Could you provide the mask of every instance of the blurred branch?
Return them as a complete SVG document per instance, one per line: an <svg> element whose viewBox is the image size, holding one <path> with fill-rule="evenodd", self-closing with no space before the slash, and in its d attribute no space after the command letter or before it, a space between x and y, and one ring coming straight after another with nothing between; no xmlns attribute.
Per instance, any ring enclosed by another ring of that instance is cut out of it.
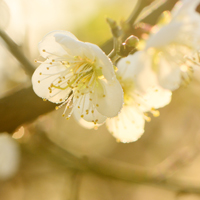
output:
<svg viewBox="0 0 200 200"><path fill-rule="evenodd" d="M72 178L71 192L70 197L69 199L72 200L78 200L79 198L79 193L81 181L82 175L80 172L74 172Z"/></svg>
<svg viewBox="0 0 200 200"><path fill-rule="evenodd" d="M142 22L147 23L151 25L155 25L156 24L159 17L162 13L163 11L167 10L171 10L178 0L167 0L166 2L156 9L151 13L142 19ZM125 40L128 36L133 35L138 36L136 37L140 38L141 31L136 30L133 23L137 18L140 13L138 12L134 9L130 16L125 23L125 24L129 24L126 27L126 32L124 36L124 38ZM112 51L113 45L113 39L111 39L109 40L101 46L102 50L107 54ZM141 11L146 6L152 2L153 1L147 0L149 1L141 0L143 1L138 0L138 2L136 6ZM139 3L142 2L144 3Z"/></svg>
<svg viewBox="0 0 200 200"><path fill-rule="evenodd" d="M0 99L0 112L1 116L0 125L0 132L7 132L11 133L15 131L15 129L19 127L21 125L31 121L38 117L38 116L46 113L51 111L55 109L55 105L53 103L47 102L42 101L33 91L32 87L24 89L23 89L14 93L11 93L10 95Z"/></svg>
<svg viewBox="0 0 200 200"><path fill-rule="evenodd" d="M133 25L136 19L137 19L141 12L144 8L145 7L153 1L151 0L138 0L135 7L129 17L126 22L128 24Z"/></svg>
<svg viewBox="0 0 200 200"><path fill-rule="evenodd" d="M0 29L0 37L4 40L7 45L9 49L9 50L17 60L21 63L23 68L27 74L27 75L32 76L33 72L34 72L35 68L29 60L25 57L23 52L22 52L20 48L6 33L6 32Z"/></svg>
<svg viewBox="0 0 200 200"><path fill-rule="evenodd" d="M42 160L48 159L48 161L52 162L60 167L60 169L65 169L67 168L72 170L78 174L87 172L94 173L97 175L126 182L140 184L144 184L159 187L178 193L193 193L200 194L200 186L196 186L182 180L170 177L170 178L163 173L161 177L155 173L155 170L144 168L140 166L136 166L129 164L113 160L100 157L96 158L78 157L57 146L53 143L42 133L42 135L39 134L33 135L30 141L31 145L26 143L22 144L23 152L30 154L32 158L34 153L37 159L42 157Z"/></svg>
<svg viewBox="0 0 200 200"><path fill-rule="evenodd" d="M44 103L41 99L36 96L31 87L30 88L21 90L1 99L0 100L0 115L3 116L0 121L0 133L5 131L11 133L18 127L25 123L29 122L35 119L39 116L53 110L54 106L52 103L48 102ZM22 63L25 69L29 75L33 73L34 69L33 65L30 63L22 53L20 49L9 37L4 31L0 30L0 35L4 40L8 46L13 55ZM147 18L144 18L144 21L147 21L148 23L155 24L158 18L163 11L168 9L169 11L173 7L177 0L169 0L156 10L151 13ZM112 40L107 42L102 48L108 54L112 49ZM132 25L128 27L131 27L127 30L126 35L127 37L133 34L137 36L139 35ZM135 19L139 13L135 13L128 19L129 23L132 23ZM140 11L142 8L140 6Z"/></svg>

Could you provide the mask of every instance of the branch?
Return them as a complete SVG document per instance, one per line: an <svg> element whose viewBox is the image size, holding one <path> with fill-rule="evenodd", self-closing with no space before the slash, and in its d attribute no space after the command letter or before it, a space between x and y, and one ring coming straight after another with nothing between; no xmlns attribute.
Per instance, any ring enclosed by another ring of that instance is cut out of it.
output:
<svg viewBox="0 0 200 200"><path fill-rule="evenodd" d="M24 55L20 48L6 33L6 32L0 29L0 37L4 40L8 47L8 48L15 58L21 63L23 68L28 75L31 76L32 76L33 72L34 72L35 68L32 64Z"/></svg>
<svg viewBox="0 0 200 200"><path fill-rule="evenodd" d="M31 140L29 140L32 144L22 144L23 152L34 154L37 158L42 156L42 160L48 159L48 161L52 162L58 165L61 169L65 170L66 168L75 171L76 169L77 173L82 173L89 172L107 178L115 179L121 181L132 183L149 185L159 187L178 193L193 193L200 194L200 187L184 181L174 178L163 175L156 175L155 169L147 169L140 166L134 166L134 165L100 157L98 158L94 158L78 157L57 146L52 142L43 134L37 134L32 136Z"/></svg>
<svg viewBox="0 0 200 200"><path fill-rule="evenodd" d="M35 119L40 115L44 114L51 111L55 108L55 104L49 102L45 102L34 93L32 87L29 88L21 90L1 99L0 100L0 112L1 116L0 125L0 132L7 132L11 133L15 131L16 128L23 124L31 121Z"/></svg>

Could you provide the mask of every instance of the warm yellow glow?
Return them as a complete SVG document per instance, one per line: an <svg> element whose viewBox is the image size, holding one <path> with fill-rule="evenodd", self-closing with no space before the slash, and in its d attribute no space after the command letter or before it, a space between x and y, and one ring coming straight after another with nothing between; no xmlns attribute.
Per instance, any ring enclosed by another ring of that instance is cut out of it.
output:
<svg viewBox="0 0 200 200"><path fill-rule="evenodd" d="M22 126L17 130L19 131L13 132L15 133L11 136L15 139L19 139L23 137L25 132L24 127Z"/></svg>

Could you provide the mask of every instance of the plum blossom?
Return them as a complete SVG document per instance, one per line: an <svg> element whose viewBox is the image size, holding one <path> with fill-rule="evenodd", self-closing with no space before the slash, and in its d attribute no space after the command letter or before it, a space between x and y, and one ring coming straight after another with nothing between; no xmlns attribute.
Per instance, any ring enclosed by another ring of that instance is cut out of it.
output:
<svg viewBox="0 0 200 200"><path fill-rule="evenodd" d="M155 117L159 116L159 112L157 109L166 105L171 101L171 91L164 89L156 84L156 76L153 74L149 75L148 73L144 74L145 73L140 74L141 72L142 66L144 63L144 56L142 51L139 51L134 54L120 60L117 64L118 72L117 70L116 75L122 86L124 93L124 102L123 107L120 113L115 117L107 118L106 123L107 128L111 133L117 140L117 141L126 143L135 141L139 139L144 132L145 121L150 121L151 119L148 112L155 116ZM75 115L75 117L81 125L87 128L94 128L94 125ZM151 60L146 59L146 65L148 66ZM146 81L148 82L148 86L146 85ZM143 87L145 84L145 88Z"/></svg>
<svg viewBox="0 0 200 200"><path fill-rule="evenodd" d="M152 33L146 42L144 49L151 57L152 63L151 67L152 69L152 73L156 73L158 81L161 86L167 89L174 90L178 88L181 84L185 84L189 83L195 66L200 64L194 59L195 54L198 52L200 44L200 16L196 9L200 1L200 0L184 0L177 3L171 13L170 19L168 23L160 28L160 23L152 29ZM146 70L145 65L142 69Z"/></svg>
<svg viewBox="0 0 200 200"><path fill-rule="evenodd" d="M62 116L65 116L67 108L72 108L66 118L68 119L71 115L73 113L78 116L89 122L93 122L95 124L101 124L109 117L113 117L117 115L122 108L123 100L123 90L115 74L112 62L99 47L93 44L79 41L72 33L65 31L54 31L47 34L39 44L40 55L46 59L35 71L32 78L33 89L38 96L55 103L62 103L57 108L66 105Z"/></svg>
<svg viewBox="0 0 200 200"><path fill-rule="evenodd" d="M122 109L118 116L112 118L108 118L106 121L107 128L111 133L118 141L126 143L127 142L132 142L138 140L144 132L145 121L150 121L151 119L148 113L149 111L155 117L159 116L159 112L157 109L166 105L171 101L171 91L162 88L156 84L155 77L148 74L148 73L140 75L141 67L144 63L143 52L138 51L134 54L120 60L117 65L118 69L117 76L122 86L124 93L124 104ZM144 82L148 81L148 86L146 85L145 89L142 87ZM148 66L148 60L146 60L147 64Z"/></svg>

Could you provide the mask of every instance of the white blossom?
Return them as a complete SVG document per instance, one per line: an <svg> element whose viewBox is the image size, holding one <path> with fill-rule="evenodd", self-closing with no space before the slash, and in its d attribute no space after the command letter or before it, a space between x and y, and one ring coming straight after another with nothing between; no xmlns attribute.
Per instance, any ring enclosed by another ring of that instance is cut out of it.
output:
<svg viewBox="0 0 200 200"><path fill-rule="evenodd" d="M122 86L124 93L124 104L122 109L119 115L113 118L107 119L106 123L108 129L117 140L123 142L132 142L138 140L144 132L145 121L150 121L150 117L149 117L147 112L152 113L155 117L159 116L159 111L155 110L166 105L171 101L171 91L162 88L157 85L155 80L155 76L147 73L145 75L144 73L140 74L142 66L144 63L142 52L139 51L134 54L120 60L117 65L118 69L117 76ZM143 84L147 81L148 85L145 84L145 88L143 88Z"/></svg>
<svg viewBox="0 0 200 200"><path fill-rule="evenodd" d="M171 14L171 19L169 23L159 28L159 24L155 27L153 29L152 33L147 41L144 50L151 56L153 73L156 73L159 84L163 87L167 89L174 90L178 88L182 84L186 84L190 81L193 71L193 67L199 63L193 60L193 57L199 49L200 43L200 15L196 12L196 8L200 1L200 0L185 0L178 3L172 11ZM145 65L143 68L145 69Z"/></svg>
<svg viewBox="0 0 200 200"><path fill-rule="evenodd" d="M120 142L125 142L123 143L132 142L138 140L144 132L145 121L150 121L151 119L147 112L150 112L154 117L159 116L159 112L157 109L166 105L171 101L171 91L162 88L156 84L156 78L154 74L142 73L141 77L141 70L144 63L143 51L139 51L134 54L120 60L117 65L118 70L116 74L119 81L122 86L124 93L124 102L123 107L120 113L115 117L111 118L107 118L106 123L107 128L116 139ZM92 128L95 126L90 123L85 121L79 117L76 116L76 118L81 125L87 128ZM146 81L148 84L147 86ZM148 59L147 62L148 65Z"/></svg>
<svg viewBox="0 0 200 200"><path fill-rule="evenodd" d="M53 31L46 35L39 44L40 55L46 59L35 71L32 78L33 88L36 94L41 97L55 103L63 103L56 108L66 105L63 115L65 115L67 108L72 108L71 112L67 115L67 120L73 112L81 117L85 120L95 124L102 123L106 120L107 117L115 117L122 108L123 98L123 92L120 83L116 78L113 66L110 60L99 47L93 44L81 42L72 34L66 31Z"/></svg>

